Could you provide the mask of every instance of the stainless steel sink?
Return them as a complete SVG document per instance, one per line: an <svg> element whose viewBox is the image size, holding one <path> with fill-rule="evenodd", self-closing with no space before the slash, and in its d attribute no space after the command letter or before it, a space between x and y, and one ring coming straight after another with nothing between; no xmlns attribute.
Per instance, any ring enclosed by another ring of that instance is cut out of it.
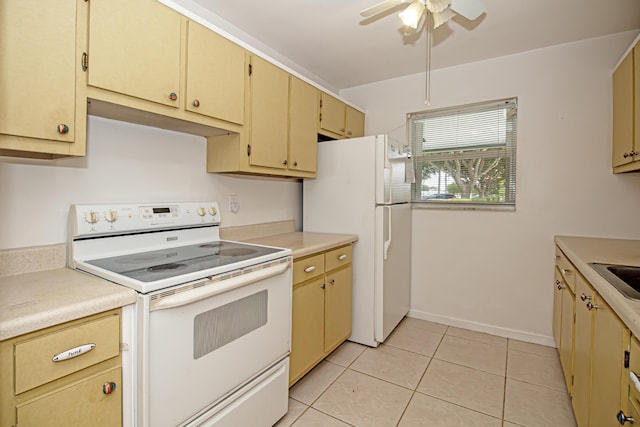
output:
<svg viewBox="0 0 640 427"><path fill-rule="evenodd" d="M621 293L628 298L636 300L640 300L640 267L611 264L595 263L590 263L588 264L617 289Z"/></svg>

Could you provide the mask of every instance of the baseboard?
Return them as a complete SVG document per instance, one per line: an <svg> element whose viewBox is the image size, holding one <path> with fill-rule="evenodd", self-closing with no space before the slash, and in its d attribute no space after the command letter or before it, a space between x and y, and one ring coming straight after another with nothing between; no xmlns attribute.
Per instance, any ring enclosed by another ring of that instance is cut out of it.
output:
<svg viewBox="0 0 640 427"><path fill-rule="evenodd" d="M456 318L434 314L418 310L411 309L407 316L413 318L429 321L456 327L508 338L552 347L556 347L555 342L552 336L548 336L512 329Z"/></svg>

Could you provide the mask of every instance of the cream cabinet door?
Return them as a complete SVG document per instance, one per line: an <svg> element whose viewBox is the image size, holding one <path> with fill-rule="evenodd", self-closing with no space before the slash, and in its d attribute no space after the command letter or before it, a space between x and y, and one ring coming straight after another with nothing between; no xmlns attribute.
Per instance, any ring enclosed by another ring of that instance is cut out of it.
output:
<svg viewBox="0 0 640 427"><path fill-rule="evenodd" d="M323 92L321 93L320 124L320 129L325 130L340 135L344 135L345 131L345 104L333 97Z"/></svg>
<svg viewBox="0 0 640 427"><path fill-rule="evenodd" d="M185 103L186 110L198 113L230 122L242 124L244 120L245 53L244 49L201 25L190 20L188 24L187 58L187 79Z"/></svg>
<svg viewBox="0 0 640 427"><path fill-rule="evenodd" d="M250 78L251 94L251 124L250 143L251 147L250 164L256 166L263 166L281 169L287 169L288 95L289 76L286 72L272 64L254 55L251 59L252 70Z"/></svg>
<svg viewBox="0 0 640 427"><path fill-rule="evenodd" d="M316 126L318 114L318 90L309 84L293 76L290 76L289 87L289 111L288 162L289 169L316 172L317 166L317 131Z"/></svg>
<svg viewBox="0 0 640 427"><path fill-rule="evenodd" d="M634 139L633 124L634 118L633 107L634 103L633 60L633 52L631 52L618 67L613 74L613 132L612 155L612 167L624 165L633 161L633 156L628 154L634 150Z"/></svg>
<svg viewBox="0 0 640 427"><path fill-rule="evenodd" d="M345 124L346 128L345 135L348 138L352 138L364 136L364 127L365 117L363 113L347 105L346 107Z"/></svg>
<svg viewBox="0 0 640 427"><path fill-rule="evenodd" d="M563 282L559 272L555 269L555 274L553 292L554 297L553 302L553 334L557 349L561 349L562 315L562 304L563 290L566 285Z"/></svg>
<svg viewBox="0 0 640 427"><path fill-rule="evenodd" d="M121 368L117 367L72 384L55 392L46 394L41 397L17 406L17 425L45 427L100 425L106 427L112 426L117 427L122 425L122 395ZM110 394L104 394L103 389L105 383L115 383L116 387Z"/></svg>
<svg viewBox="0 0 640 427"><path fill-rule="evenodd" d="M586 303L593 300L594 296L594 291L581 275L576 274L576 298L575 333L573 379L573 386L571 390L574 412L578 426L582 427L588 425L589 415L591 369L592 357L591 353L592 347L592 312L587 309Z"/></svg>
<svg viewBox="0 0 640 427"><path fill-rule="evenodd" d="M0 88L3 98L0 108L0 134L28 137L69 143L75 140L76 71L79 67L80 58L76 57L76 0L3 0L0 6L0 15L3 19L0 25Z"/></svg>
<svg viewBox="0 0 640 427"><path fill-rule="evenodd" d="M594 312L591 381L591 393L589 426L612 427L619 425L616 419L616 415L623 406L623 400L626 401L627 397L621 393L622 385L627 383L623 366L624 352L627 346L629 338L629 333L617 316L598 294L594 302Z"/></svg>
<svg viewBox="0 0 640 427"><path fill-rule="evenodd" d="M155 0L90 0L89 39L89 60L88 81L89 85L161 104L178 107L181 101L180 84L181 15Z"/></svg>
<svg viewBox="0 0 640 427"><path fill-rule="evenodd" d="M351 335L352 315L352 269L350 265L349 267L326 274L325 305L325 331L324 348L325 352L331 351L335 348L343 341Z"/></svg>
<svg viewBox="0 0 640 427"><path fill-rule="evenodd" d="M297 380L325 355L323 347L324 339L324 278L320 277L304 284L295 286L293 290L292 303L292 339L290 359L290 385Z"/></svg>

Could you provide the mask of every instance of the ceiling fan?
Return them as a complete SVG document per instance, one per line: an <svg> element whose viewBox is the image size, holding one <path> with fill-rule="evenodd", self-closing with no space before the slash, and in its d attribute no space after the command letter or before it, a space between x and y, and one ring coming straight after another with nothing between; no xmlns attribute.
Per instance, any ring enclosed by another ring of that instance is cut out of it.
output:
<svg viewBox="0 0 640 427"><path fill-rule="evenodd" d="M485 6L482 0L386 0L361 11L360 15L364 17L370 17L381 13L396 7L402 4L409 4L399 15L404 25L410 29L417 30L419 23L427 20L429 13L432 17L434 30L458 14L470 20L474 20L485 12Z"/></svg>

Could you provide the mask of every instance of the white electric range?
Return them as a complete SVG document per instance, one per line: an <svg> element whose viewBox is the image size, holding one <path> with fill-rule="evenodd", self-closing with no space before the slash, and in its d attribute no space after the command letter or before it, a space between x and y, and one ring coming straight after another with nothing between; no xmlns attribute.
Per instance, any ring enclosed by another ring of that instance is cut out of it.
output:
<svg viewBox="0 0 640 427"><path fill-rule="evenodd" d="M286 249L219 240L220 213L216 202L178 203L75 204L71 208L69 218L69 263L71 267L131 288L138 292L136 305L123 311L122 341L127 351L123 352L123 424L142 426L271 426L287 412L291 314L292 270L291 250Z"/></svg>

